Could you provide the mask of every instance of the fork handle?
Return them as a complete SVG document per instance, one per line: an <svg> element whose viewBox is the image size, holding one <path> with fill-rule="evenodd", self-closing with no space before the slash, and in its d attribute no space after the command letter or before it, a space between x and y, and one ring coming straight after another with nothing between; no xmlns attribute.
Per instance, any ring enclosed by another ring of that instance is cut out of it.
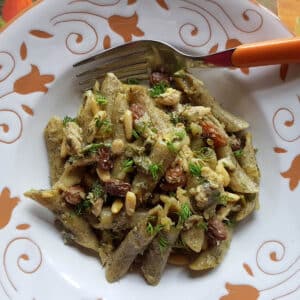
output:
<svg viewBox="0 0 300 300"><path fill-rule="evenodd" d="M234 67L250 67L270 65L279 64L300 63L300 38L291 38L289 39L280 39L262 42L241 45L236 47L232 53L231 62Z"/></svg>

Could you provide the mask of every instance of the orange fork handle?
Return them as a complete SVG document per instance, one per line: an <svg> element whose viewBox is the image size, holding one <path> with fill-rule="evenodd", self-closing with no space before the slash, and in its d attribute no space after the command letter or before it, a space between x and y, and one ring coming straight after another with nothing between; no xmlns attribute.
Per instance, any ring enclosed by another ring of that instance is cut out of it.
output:
<svg viewBox="0 0 300 300"><path fill-rule="evenodd" d="M279 64L300 63L300 38L293 38L289 39L281 39L269 41L241 45L236 48L233 53L231 59L233 66L238 67L251 67L269 65Z"/></svg>

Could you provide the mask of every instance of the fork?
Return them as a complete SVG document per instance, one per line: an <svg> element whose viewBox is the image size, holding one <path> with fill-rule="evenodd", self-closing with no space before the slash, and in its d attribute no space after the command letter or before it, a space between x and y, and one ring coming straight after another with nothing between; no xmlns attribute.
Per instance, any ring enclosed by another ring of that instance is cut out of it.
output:
<svg viewBox="0 0 300 300"><path fill-rule="evenodd" d="M222 67L252 67L279 64L300 63L300 38L291 38L289 39L281 39L242 45L220 52L203 56L188 55L169 44L165 42L156 40L141 40L127 43L99 53L91 57L74 64L74 67L86 67L86 70L76 75L79 79L79 84L83 89L91 87L93 81L103 79L107 72L113 72L119 79L124 80L131 78L142 80L149 78L149 74L153 71L159 70L162 67L167 72L171 74L181 69L193 68Z"/></svg>

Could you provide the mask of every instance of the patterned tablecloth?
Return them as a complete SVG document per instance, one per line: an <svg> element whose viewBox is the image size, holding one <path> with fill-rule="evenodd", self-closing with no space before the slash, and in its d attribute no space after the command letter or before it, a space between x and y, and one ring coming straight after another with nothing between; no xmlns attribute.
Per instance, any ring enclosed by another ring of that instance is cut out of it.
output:
<svg viewBox="0 0 300 300"><path fill-rule="evenodd" d="M300 36L300 0L251 0L256 1L262 4L277 14L290 30L292 32ZM21 11L31 5L35 0L0 0L0 27L12 18Z"/></svg>

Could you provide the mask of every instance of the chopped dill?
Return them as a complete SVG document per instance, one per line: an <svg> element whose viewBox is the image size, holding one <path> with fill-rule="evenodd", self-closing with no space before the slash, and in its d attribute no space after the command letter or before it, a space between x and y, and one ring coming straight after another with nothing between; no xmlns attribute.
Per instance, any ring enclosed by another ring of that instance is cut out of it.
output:
<svg viewBox="0 0 300 300"><path fill-rule="evenodd" d="M91 144L90 144L84 147L82 151L84 153L95 153L102 147L108 147L112 146L110 144L100 143L93 143Z"/></svg>
<svg viewBox="0 0 300 300"><path fill-rule="evenodd" d="M181 224L183 224L192 214L192 212L190 208L188 203L183 203L181 206L181 208L179 212L179 219L178 223Z"/></svg>
<svg viewBox="0 0 300 300"><path fill-rule="evenodd" d="M154 180L157 180L159 176L159 174L161 171L161 165L153 163L154 164L150 164L149 167L149 171Z"/></svg>
<svg viewBox="0 0 300 300"><path fill-rule="evenodd" d="M77 215L80 215L87 211L88 209L92 207L92 203L90 199L88 198L85 199L80 202L80 203L75 206L74 210Z"/></svg>
<svg viewBox="0 0 300 300"><path fill-rule="evenodd" d="M138 132L134 129L133 128L132 135L135 139L138 139L140 136Z"/></svg>
<svg viewBox="0 0 300 300"><path fill-rule="evenodd" d="M109 119L101 120L98 116L95 120L95 125L97 128L102 130L103 132L108 133L112 132L112 124Z"/></svg>
<svg viewBox="0 0 300 300"><path fill-rule="evenodd" d="M132 172L134 168L134 161L131 159L127 159L123 161L122 166L123 171L126 173Z"/></svg>
<svg viewBox="0 0 300 300"><path fill-rule="evenodd" d="M172 152L176 153L178 150L173 142L169 141L167 141L167 147L170 152Z"/></svg>
<svg viewBox="0 0 300 300"><path fill-rule="evenodd" d="M190 163L189 166L189 170L192 175L196 177L201 177L202 166L198 163Z"/></svg>
<svg viewBox="0 0 300 300"><path fill-rule="evenodd" d="M63 120L63 124L64 128L67 124L67 123L72 122L76 122L76 118L68 117L70 116L65 116Z"/></svg>
<svg viewBox="0 0 300 300"><path fill-rule="evenodd" d="M168 86L165 82L161 82L155 85L150 89L149 88L150 96L153 98L155 98L166 92L166 91L168 87Z"/></svg>
<svg viewBox="0 0 300 300"><path fill-rule="evenodd" d="M243 153L243 151L244 150L240 149L238 150L237 150L233 152L236 158L238 158L242 157Z"/></svg>
<svg viewBox="0 0 300 300"><path fill-rule="evenodd" d="M107 102L107 98L98 92L97 92L95 96L95 101L96 99L97 104L102 105L106 105L108 101Z"/></svg>
<svg viewBox="0 0 300 300"><path fill-rule="evenodd" d="M184 139L186 135L185 131L181 130L183 131L179 131L174 134L181 140L183 140Z"/></svg>
<svg viewBox="0 0 300 300"><path fill-rule="evenodd" d="M170 116L170 120L173 125L177 125L179 123L183 123L184 121L183 117L177 112L174 111L169 114Z"/></svg>
<svg viewBox="0 0 300 300"><path fill-rule="evenodd" d="M159 247L161 252L163 252L169 245L168 241L166 237L162 235L160 235L159 238L158 243L159 241Z"/></svg>

